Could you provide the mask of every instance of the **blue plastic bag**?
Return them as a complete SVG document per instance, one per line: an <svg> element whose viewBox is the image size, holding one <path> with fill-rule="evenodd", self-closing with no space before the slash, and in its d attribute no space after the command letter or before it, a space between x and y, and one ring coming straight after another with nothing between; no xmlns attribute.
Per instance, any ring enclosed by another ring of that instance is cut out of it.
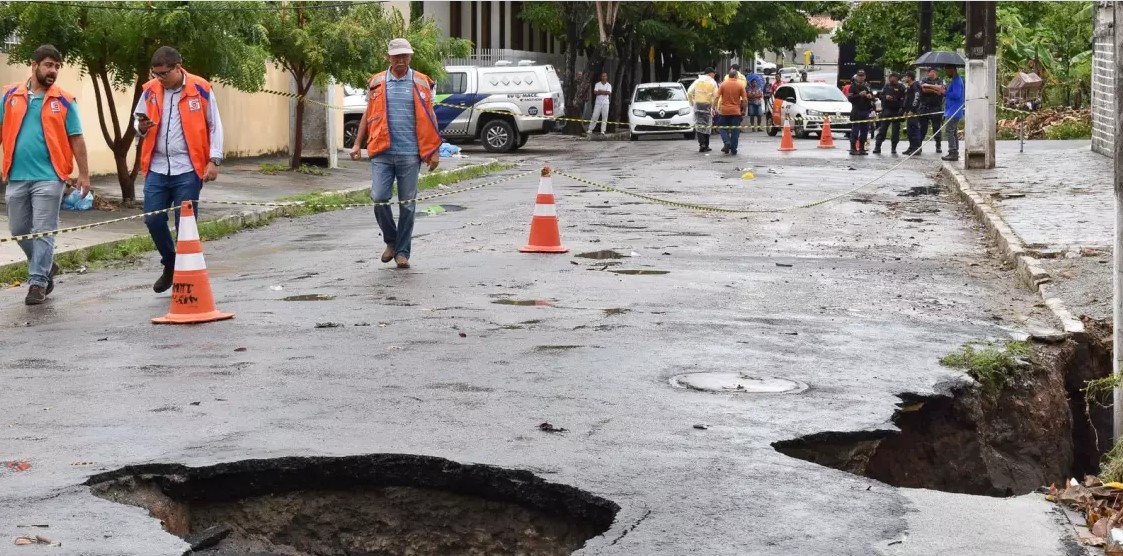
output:
<svg viewBox="0 0 1123 556"><path fill-rule="evenodd" d="M81 197L81 192L79 188L73 188L70 193L63 197L62 210L89 210L93 207L94 195L92 191L88 192L85 197Z"/></svg>
<svg viewBox="0 0 1123 556"><path fill-rule="evenodd" d="M446 142L445 142L440 145L440 158L449 158L454 155L459 154L461 150L460 147Z"/></svg>

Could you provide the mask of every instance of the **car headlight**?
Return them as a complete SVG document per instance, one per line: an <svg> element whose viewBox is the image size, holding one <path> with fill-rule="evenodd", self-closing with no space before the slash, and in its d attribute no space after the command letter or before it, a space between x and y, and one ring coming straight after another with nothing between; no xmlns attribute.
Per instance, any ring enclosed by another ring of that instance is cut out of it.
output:
<svg viewBox="0 0 1123 556"><path fill-rule="evenodd" d="M691 113L692 109L689 107L685 107L681 109L680 109L677 114L681 116L689 115Z"/></svg>
<svg viewBox="0 0 1123 556"><path fill-rule="evenodd" d="M808 109L807 111L806 109L806 115L812 117L819 117L823 115L822 112L815 110Z"/></svg>
<svg viewBox="0 0 1123 556"><path fill-rule="evenodd" d="M646 115L646 111L638 109L633 109L632 112L633 115L638 117L642 117Z"/></svg>

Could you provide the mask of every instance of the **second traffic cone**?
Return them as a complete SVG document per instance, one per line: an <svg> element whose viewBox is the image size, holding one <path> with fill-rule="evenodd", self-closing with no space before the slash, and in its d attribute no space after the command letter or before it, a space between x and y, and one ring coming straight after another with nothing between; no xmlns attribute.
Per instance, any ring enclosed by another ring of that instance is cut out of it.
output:
<svg viewBox="0 0 1123 556"><path fill-rule="evenodd" d="M151 319L154 324L183 324L208 322L233 318L234 314L218 312L215 305L203 254L201 241L191 201L184 201L180 212L174 274L170 307L169 313L163 317Z"/></svg>
<svg viewBox="0 0 1123 556"><path fill-rule="evenodd" d="M784 121L783 133L779 149L779 151L792 151L796 150L792 135L789 121Z"/></svg>
<svg viewBox="0 0 1123 556"><path fill-rule="evenodd" d="M528 244L519 250L525 253L567 253L569 249L561 244L559 228L552 186L551 169L547 166L542 170L529 237Z"/></svg>
<svg viewBox="0 0 1123 556"><path fill-rule="evenodd" d="M820 141L818 145L818 148L828 149L835 148L829 118L824 118L823 126L820 135Z"/></svg>

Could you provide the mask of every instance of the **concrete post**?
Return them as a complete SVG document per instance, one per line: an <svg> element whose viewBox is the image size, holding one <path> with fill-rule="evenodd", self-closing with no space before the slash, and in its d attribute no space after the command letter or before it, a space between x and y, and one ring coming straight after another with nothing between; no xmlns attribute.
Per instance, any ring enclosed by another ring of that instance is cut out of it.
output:
<svg viewBox="0 0 1123 556"><path fill-rule="evenodd" d="M965 165L969 169L994 168L997 132L996 95L997 88L996 39L996 2L992 1L968 2L967 9L967 46L968 62L965 79L965 139L964 143Z"/></svg>
<svg viewBox="0 0 1123 556"><path fill-rule="evenodd" d="M1118 380L1123 369L1123 117L1115 117L1115 138L1113 146L1114 164L1115 223L1113 294L1113 374ZM1113 8L1114 30L1114 92L1115 110L1117 115L1123 113L1123 53L1123 32L1119 31L1118 24L1123 21L1123 3L1115 2ZM1123 436L1123 390L1117 385L1114 390L1113 403L1113 430L1114 442L1119 442Z"/></svg>
<svg viewBox="0 0 1123 556"><path fill-rule="evenodd" d="M337 123L337 114L336 109L329 108L325 108L325 112L326 126L325 124L327 155L327 162L328 168L338 168L338 162L339 144L341 137ZM337 97L337 90L339 86L334 79L329 79L325 94L325 104L332 106L338 106Z"/></svg>

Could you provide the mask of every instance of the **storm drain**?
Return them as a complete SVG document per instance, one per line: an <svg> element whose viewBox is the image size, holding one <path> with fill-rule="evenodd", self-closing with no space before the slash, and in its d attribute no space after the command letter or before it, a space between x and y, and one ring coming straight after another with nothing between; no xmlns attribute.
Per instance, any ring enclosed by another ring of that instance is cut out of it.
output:
<svg viewBox="0 0 1123 556"><path fill-rule="evenodd" d="M547 482L529 472L484 465L465 465L440 458L393 453L334 458L300 457L243 461L196 468L173 464L136 465L91 477L87 484L95 495L113 501L145 508L170 533L181 537L192 547L185 554L238 556L263 553L305 556L428 554L570 554L611 527L619 505L570 486Z"/></svg>
<svg viewBox="0 0 1123 556"><path fill-rule="evenodd" d="M774 377L761 377L732 372L701 372L677 375L671 378L670 383L676 387L702 391L759 394L778 394L799 393L807 390L808 385L798 381Z"/></svg>

